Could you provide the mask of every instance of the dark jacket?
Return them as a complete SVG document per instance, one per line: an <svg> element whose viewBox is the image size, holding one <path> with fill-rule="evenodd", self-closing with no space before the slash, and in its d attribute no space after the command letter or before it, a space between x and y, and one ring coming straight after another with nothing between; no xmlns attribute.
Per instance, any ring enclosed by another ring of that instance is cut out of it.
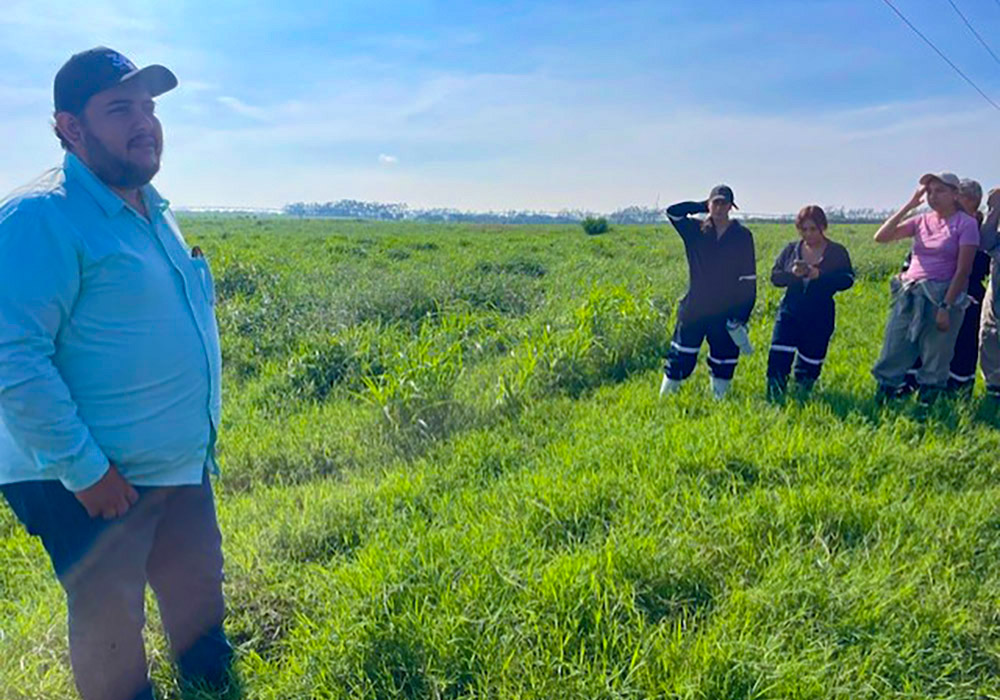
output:
<svg viewBox="0 0 1000 700"><path fill-rule="evenodd" d="M691 217L691 214L709 212L707 202L682 202L667 208L667 215L683 241L689 268L689 286L678 313L679 320L684 321L714 316L746 323L754 306L756 297L756 276L754 243L751 231L734 219L720 238L708 218L705 222Z"/></svg>
<svg viewBox="0 0 1000 700"><path fill-rule="evenodd" d="M990 270L990 257L981 251L977 251L974 261L972 270L970 274L968 294L980 302L985 295L985 282Z"/></svg>
<svg viewBox="0 0 1000 700"><path fill-rule="evenodd" d="M849 255L845 246L830 240L819 264L820 275L814 280L805 280L791 273L794 261L800 259L803 242L799 240L788 244L777 257L771 272L771 281L776 287L788 288L780 304L779 313L788 313L811 321L833 324L835 309L833 295L849 288L854 284L854 273Z"/></svg>
<svg viewBox="0 0 1000 700"><path fill-rule="evenodd" d="M976 301L981 303L985 295L985 281L990 273L990 257L981 249L977 251L970 274L969 283L968 294L973 297ZM981 211L977 211L975 217L982 233L984 225L984 217Z"/></svg>

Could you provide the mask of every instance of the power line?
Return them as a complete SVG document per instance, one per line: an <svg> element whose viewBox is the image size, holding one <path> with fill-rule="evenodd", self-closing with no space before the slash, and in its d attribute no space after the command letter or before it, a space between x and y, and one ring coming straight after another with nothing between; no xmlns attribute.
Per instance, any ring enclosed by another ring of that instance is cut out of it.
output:
<svg viewBox="0 0 1000 700"><path fill-rule="evenodd" d="M934 44L902 14L890 0L883 0L907 26L935 51L939 56L943 60L970 85L990 104L1000 112L1000 105L992 99L956 65Z"/></svg>
<svg viewBox="0 0 1000 700"><path fill-rule="evenodd" d="M972 33L998 64L1000 64L1000 57L995 53L976 29L972 25L953 0L948 0L949 3L965 24L970 31ZM1000 0L997 0L998 5L1000 5Z"/></svg>

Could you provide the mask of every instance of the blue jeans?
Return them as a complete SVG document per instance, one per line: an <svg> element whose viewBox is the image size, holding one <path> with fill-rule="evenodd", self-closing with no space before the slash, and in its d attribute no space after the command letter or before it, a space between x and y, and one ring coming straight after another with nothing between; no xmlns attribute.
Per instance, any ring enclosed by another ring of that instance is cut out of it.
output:
<svg viewBox="0 0 1000 700"><path fill-rule="evenodd" d="M919 385L933 390L946 388L957 337L964 319L967 296L962 296L949 312L949 330L944 332L937 330L935 318L939 304L943 300L949 285L946 281L923 280L918 282L903 281L897 276L891 280L893 301L886 327L882 350L879 358L871 372L880 386L895 389L904 387L907 371L912 368L917 358L921 358L922 364L916 378Z"/></svg>
<svg viewBox="0 0 1000 700"><path fill-rule="evenodd" d="M89 517L74 495L57 481L30 481L0 486L0 490L30 534L40 537L68 599L70 656L76 685L83 700L152 700L143 639L145 587L148 581L156 596L166 634L183 681L218 683L226 678L233 653L222 627L224 614L221 536L217 523L211 486L207 471L200 485L172 487L139 487L140 500L122 517L111 521Z"/></svg>

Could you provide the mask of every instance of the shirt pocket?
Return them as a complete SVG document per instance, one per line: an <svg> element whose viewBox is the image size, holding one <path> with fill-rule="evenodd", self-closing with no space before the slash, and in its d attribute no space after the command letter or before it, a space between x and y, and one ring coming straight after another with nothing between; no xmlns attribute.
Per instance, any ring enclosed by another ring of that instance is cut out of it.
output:
<svg viewBox="0 0 1000 700"><path fill-rule="evenodd" d="M214 281L210 266L206 258L199 256L191 259L195 271L201 282L203 292L208 303L214 306L215 302L215 294Z"/></svg>

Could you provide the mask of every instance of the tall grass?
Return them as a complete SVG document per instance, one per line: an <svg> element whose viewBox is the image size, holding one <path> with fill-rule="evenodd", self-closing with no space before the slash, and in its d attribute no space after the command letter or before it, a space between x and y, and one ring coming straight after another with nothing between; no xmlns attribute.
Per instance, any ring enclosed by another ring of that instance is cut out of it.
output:
<svg viewBox="0 0 1000 700"><path fill-rule="evenodd" d="M811 398L774 406L764 400L765 351L741 360L729 399L711 402L703 365L678 395L659 401L656 391L677 299L686 284L683 252L674 234L655 227L622 227L592 239L573 227L486 227L194 219L183 222L189 239L204 247L216 272L226 369L226 412L220 439L219 507L227 559L228 630L236 643L245 698L702 698L1000 698L1000 500L1000 436L995 409L981 398L877 406L869 374L887 309L886 281L904 251L873 246L867 228L833 230L833 237L849 246L860 276L856 287L838 298L838 325L823 376ZM63 603L40 546L0 507L0 699L70 698ZM753 226L758 246L759 300L749 326L755 346L765 350L780 294L764 283L772 258L795 233L790 227ZM180 698L159 634L150 636L155 681L163 697Z"/></svg>

